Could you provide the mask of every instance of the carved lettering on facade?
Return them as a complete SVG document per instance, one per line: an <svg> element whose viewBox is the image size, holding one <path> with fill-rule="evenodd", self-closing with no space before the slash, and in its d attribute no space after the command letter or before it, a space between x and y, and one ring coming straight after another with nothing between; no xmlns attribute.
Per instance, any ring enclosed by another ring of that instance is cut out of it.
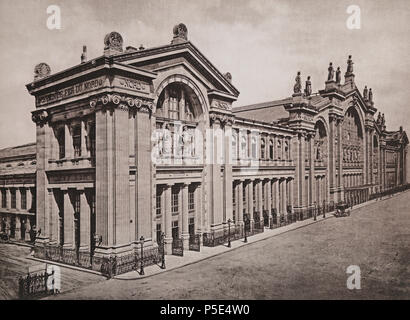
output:
<svg viewBox="0 0 410 320"><path fill-rule="evenodd" d="M147 91L148 86L147 85L147 84L141 81L137 80L119 77L118 78L118 83L119 85L128 89L131 89L139 91Z"/></svg>
<svg viewBox="0 0 410 320"><path fill-rule="evenodd" d="M37 97L36 101L37 107L47 104L65 99L76 95L94 90L99 88L103 86L104 84L105 77L101 77L94 79L76 84L66 88L50 93Z"/></svg>

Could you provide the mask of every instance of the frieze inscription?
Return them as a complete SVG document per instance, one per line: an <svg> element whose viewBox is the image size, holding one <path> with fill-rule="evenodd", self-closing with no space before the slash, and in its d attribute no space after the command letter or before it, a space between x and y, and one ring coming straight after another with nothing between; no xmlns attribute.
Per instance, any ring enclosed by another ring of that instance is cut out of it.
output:
<svg viewBox="0 0 410 320"><path fill-rule="evenodd" d="M37 106L41 106L47 104L65 99L76 95L94 90L102 87L105 81L105 77L101 77L94 79L76 84L66 88L50 93L37 97L36 102Z"/></svg>

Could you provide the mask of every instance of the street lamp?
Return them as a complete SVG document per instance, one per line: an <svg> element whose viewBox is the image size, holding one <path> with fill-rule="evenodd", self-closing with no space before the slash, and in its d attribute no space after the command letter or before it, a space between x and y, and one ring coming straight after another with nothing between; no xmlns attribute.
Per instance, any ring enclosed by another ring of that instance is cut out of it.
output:
<svg viewBox="0 0 410 320"><path fill-rule="evenodd" d="M166 269L165 260L165 233L163 232L162 231L161 238L162 253L161 262L162 262L161 265L161 269Z"/></svg>
<svg viewBox="0 0 410 320"><path fill-rule="evenodd" d="M142 235L140 239L141 245L141 262L140 271L140 275L144 275L145 274L144 271L144 261L143 252L144 238Z"/></svg>
<svg viewBox="0 0 410 320"><path fill-rule="evenodd" d="M228 219L227 223L228 221L228 246L230 249L231 245L230 232L230 227L231 219Z"/></svg>
<svg viewBox="0 0 410 320"><path fill-rule="evenodd" d="M246 227L248 219L247 215L245 216L244 227L244 243L247 243L248 242L247 238Z"/></svg>
<svg viewBox="0 0 410 320"><path fill-rule="evenodd" d="M314 221L318 220L317 219L317 205L315 200L314 205Z"/></svg>

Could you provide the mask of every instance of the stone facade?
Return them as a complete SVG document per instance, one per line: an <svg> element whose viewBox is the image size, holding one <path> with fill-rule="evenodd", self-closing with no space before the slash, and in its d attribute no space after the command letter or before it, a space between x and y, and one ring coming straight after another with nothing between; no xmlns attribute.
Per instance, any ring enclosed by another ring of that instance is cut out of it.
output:
<svg viewBox="0 0 410 320"><path fill-rule="evenodd" d="M105 36L103 56L87 61L84 53L80 64L64 71L52 74L46 64L36 67L35 80L25 87L35 98L35 110L31 113L36 126L36 149L10 158L7 150L2 150L1 163L11 163L12 171L2 167L0 173L2 202L1 215L7 219L15 217L15 231L19 225L18 217L24 217L36 226L36 246L48 245L80 252L90 252L97 257L120 256L138 249L142 241L145 248L155 248L163 232L166 252L170 254L174 239L182 239L185 248L194 234L199 235L201 240L211 234L223 233L232 224L233 231L249 222L250 229L265 224L279 226L295 216L299 219L310 217L312 210L323 209L342 201L354 204L368 200L370 196L407 183L406 154L408 140L404 130L392 132L386 130L384 115L373 120L377 110L371 96L360 93L354 82L352 62L350 56L343 85L329 73L324 90L311 94L310 80L303 91L299 72L293 96L282 100L234 108L233 104L239 95L230 73L221 74L187 38L188 33L186 25L175 26L171 44L153 48L123 48L122 36L115 32ZM20 209L9 206L10 190L26 190L28 203L32 192L36 207ZM29 170L21 174L16 171L17 162L26 156ZM28 219L36 212L36 222Z"/></svg>

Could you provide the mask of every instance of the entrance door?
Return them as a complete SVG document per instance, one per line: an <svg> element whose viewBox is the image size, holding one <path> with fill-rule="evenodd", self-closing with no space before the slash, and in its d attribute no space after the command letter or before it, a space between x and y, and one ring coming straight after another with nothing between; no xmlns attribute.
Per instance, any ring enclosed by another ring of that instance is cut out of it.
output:
<svg viewBox="0 0 410 320"><path fill-rule="evenodd" d="M179 238L179 226L178 221L173 221L172 224L172 237L174 240Z"/></svg>

